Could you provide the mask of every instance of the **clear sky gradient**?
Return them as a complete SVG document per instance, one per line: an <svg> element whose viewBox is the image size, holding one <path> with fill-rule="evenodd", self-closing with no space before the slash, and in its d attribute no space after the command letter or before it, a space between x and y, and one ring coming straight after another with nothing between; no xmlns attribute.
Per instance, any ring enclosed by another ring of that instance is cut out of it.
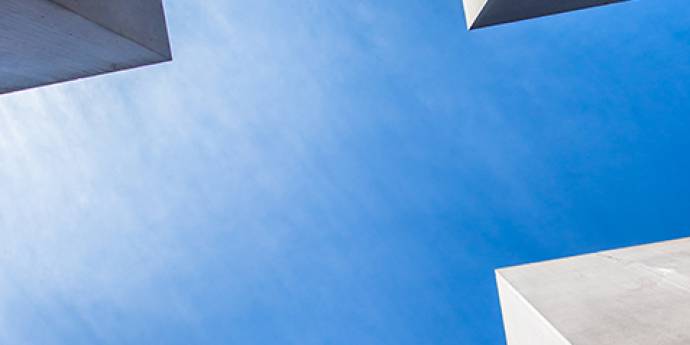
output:
<svg viewBox="0 0 690 345"><path fill-rule="evenodd" d="M642 0L467 33L459 0L199 1L166 1L175 59L173 63L0 97L0 344L374 344L381 345L504 344L493 270L499 267L690 235L690 7L685 0Z"/></svg>

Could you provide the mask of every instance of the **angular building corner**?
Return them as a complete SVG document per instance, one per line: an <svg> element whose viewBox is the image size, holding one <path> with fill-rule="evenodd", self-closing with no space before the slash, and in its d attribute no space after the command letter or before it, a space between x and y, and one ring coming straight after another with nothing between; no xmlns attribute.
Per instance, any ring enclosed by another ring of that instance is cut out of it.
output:
<svg viewBox="0 0 690 345"><path fill-rule="evenodd" d="M507 343L509 345L572 345L548 322L524 297L514 286L503 277L500 271L496 271L496 281L498 289L500 302L503 311L504 327Z"/></svg>
<svg viewBox="0 0 690 345"><path fill-rule="evenodd" d="M506 23L550 15L609 4L626 1L628 0L570 0L566 1L558 0L463 0L464 7L467 26L469 30Z"/></svg>
<svg viewBox="0 0 690 345"><path fill-rule="evenodd" d="M4 25L0 26L0 94L46 85L169 61L172 57L162 0L1 0L0 13Z"/></svg>
<svg viewBox="0 0 690 345"><path fill-rule="evenodd" d="M624 345L635 344L680 345L690 344L690 257L690 239L678 240L603 252L497 270L496 279L508 345Z"/></svg>

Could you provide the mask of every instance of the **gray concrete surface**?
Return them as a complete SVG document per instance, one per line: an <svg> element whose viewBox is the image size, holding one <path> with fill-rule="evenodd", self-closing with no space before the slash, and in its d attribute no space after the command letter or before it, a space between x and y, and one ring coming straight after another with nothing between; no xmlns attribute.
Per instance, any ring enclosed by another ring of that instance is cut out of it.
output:
<svg viewBox="0 0 690 345"><path fill-rule="evenodd" d="M463 0L467 25L469 30L495 25L565 12L597 6L626 1L628 0Z"/></svg>
<svg viewBox="0 0 690 345"><path fill-rule="evenodd" d="M45 85L167 61L172 59L161 0L0 0L0 94Z"/></svg>
<svg viewBox="0 0 690 345"><path fill-rule="evenodd" d="M497 270L496 274L508 345L690 345L690 238L673 241L609 251L563 259Z"/></svg>

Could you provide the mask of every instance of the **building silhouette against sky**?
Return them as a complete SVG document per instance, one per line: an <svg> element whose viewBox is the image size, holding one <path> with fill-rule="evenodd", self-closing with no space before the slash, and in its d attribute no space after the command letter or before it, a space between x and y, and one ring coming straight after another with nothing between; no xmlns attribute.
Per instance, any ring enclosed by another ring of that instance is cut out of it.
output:
<svg viewBox="0 0 690 345"><path fill-rule="evenodd" d="M464 3L467 25L469 29L473 29L543 16L576 10L586 8L625 1L626 0L515 0L463 0Z"/></svg>
<svg viewBox="0 0 690 345"><path fill-rule="evenodd" d="M638 344L671 345L690 344L690 307L690 239L679 240L604 252L497 270L496 274L508 345L619 345Z"/></svg>
<svg viewBox="0 0 690 345"><path fill-rule="evenodd" d="M0 29L0 93L4 93L132 68L172 60L163 8L161 0L92 0L88 1L74 0L0 0L3 25Z"/></svg>

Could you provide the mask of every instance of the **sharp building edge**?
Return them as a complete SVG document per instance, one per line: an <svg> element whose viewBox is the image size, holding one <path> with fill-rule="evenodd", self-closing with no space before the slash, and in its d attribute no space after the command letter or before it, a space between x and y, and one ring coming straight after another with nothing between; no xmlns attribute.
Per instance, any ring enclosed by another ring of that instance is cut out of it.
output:
<svg viewBox="0 0 690 345"><path fill-rule="evenodd" d="M162 0L1 0L0 8L3 24L0 28L0 94L133 68L172 60Z"/></svg>
<svg viewBox="0 0 690 345"><path fill-rule="evenodd" d="M557 260L496 270L496 277L508 345L627 345L632 344L683 345L690 344L690 307L690 239L678 240L603 252Z"/></svg>
<svg viewBox="0 0 690 345"><path fill-rule="evenodd" d="M463 0L467 25L469 30L490 26L550 15L582 9L626 1L628 0Z"/></svg>

